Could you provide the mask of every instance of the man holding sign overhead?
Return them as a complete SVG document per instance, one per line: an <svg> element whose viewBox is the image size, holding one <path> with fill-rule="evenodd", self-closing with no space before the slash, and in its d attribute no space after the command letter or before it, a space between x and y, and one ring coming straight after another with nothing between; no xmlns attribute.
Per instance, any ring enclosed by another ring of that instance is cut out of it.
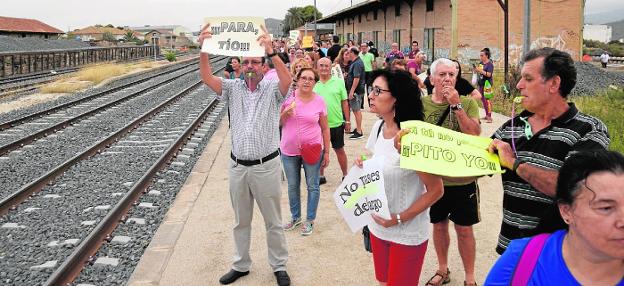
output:
<svg viewBox="0 0 624 286"><path fill-rule="evenodd" d="M232 148L229 170L229 190L235 217L235 224L233 230L235 245L233 268L218 281L222 284L229 284L248 274L251 266L251 259L249 252L254 201L258 204L266 225L266 229L269 263L273 269L278 285L290 285L290 279L286 271L286 265L288 254L284 232L282 228L280 201L281 194L280 185L281 173L278 148L279 144L279 112L280 106L289 89L292 80L287 68L272 46L271 38L263 25L264 21L260 18L223 18L216 21L211 18L201 32L200 41L203 45L200 57L200 68L202 80L223 100L227 100L230 116ZM243 56L241 64L245 79L223 79L212 74L208 52L221 54ZM263 80L263 72L264 54L273 61L279 80ZM220 25L211 27L211 23L220 23ZM250 40L257 37L257 42Z"/></svg>

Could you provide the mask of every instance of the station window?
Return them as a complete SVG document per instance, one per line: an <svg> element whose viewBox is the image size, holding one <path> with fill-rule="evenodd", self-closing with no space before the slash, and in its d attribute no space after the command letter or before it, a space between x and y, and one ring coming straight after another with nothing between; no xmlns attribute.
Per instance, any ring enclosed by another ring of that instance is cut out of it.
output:
<svg viewBox="0 0 624 286"><path fill-rule="evenodd" d="M373 12L373 20L377 20L378 15L378 11L376 8Z"/></svg>
<svg viewBox="0 0 624 286"><path fill-rule="evenodd" d="M393 30L393 42L399 43L399 46L401 42L400 37L401 39L400 29L397 29Z"/></svg>
<svg viewBox="0 0 624 286"><path fill-rule="evenodd" d="M349 18L347 18L347 25L350 25L351 23L351 19Z"/></svg>
<svg viewBox="0 0 624 286"><path fill-rule="evenodd" d="M434 11L434 5L433 0L426 0L426 10L427 12Z"/></svg>
<svg viewBox="0 0 624 286"><path fill-rule="evenodd" d="M336 21L336 27L340 27L342 25L340 25L342 21L341 19L340 21Z"/></svg>
<svg viewBox="0 0 624 286"><path fill-rule="evenodd" d="M401 14L401 6L400 2L396 4L395 7L395 16L400 16Z"/></svg>
<svg viewBox="0 0 624 286"><path fill-rule="evenodd" d="M362 43L364 40L364 32L358 32L358 37L357 42Z"/></svg>
<svg viewBox="0 0 624 286"><path fill-rule="evenodd" d="M362 19L361 14L359 14L358 17L358 23L361 23Z"/></svg>
<svg viewBox="0 0 624 286"><path fill-rule="evenodd" d="M379 42L379 35L380 31L373 31L372 41L373 41L376 46Z"/></svg>

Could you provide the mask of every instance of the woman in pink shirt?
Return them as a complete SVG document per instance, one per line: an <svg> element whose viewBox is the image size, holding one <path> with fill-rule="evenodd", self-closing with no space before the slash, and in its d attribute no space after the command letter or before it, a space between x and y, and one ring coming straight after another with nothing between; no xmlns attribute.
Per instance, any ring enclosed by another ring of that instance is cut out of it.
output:
<svg viewBox="0 0 624 286"><path fill-rule="evenodd" d="M318 80L319 76L312 68L304 67L296 75L296 89L288 99L282 104L281 113L282 134L280 143L281 157L288 184L289 203L292 216L292 220L283 227L286 231L292 230L301 225L301 234L305 236L312 234L317 209L320 195L319 183L321 166L326 167L329 162L329 151L330 137L327 118L327 108L322 97L312 91L315 84ZM302 164L305 172L306 183L308 192L307 211L306 221L302 225L300 195L300 173Z"/></svg>

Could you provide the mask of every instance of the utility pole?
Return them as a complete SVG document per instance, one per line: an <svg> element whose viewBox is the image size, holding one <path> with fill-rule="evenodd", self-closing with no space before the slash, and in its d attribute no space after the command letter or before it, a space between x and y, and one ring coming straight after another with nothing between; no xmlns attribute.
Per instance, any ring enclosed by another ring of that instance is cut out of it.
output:
<svg viewBox="0 0 624 286"><path fill-rule="evenodd" d="M314 0L314 10L315 8L314 13L314 36L315 38L318 37L317 30L317 9L316 0Z"/></svg>
<svg viewBox="0 0 624 286"><path fill-rule="evenodd" d="M531 45L530 29L531 25L530 26L531 16L530 11L531 7L530 6L530 0L524 0L524 39L523 43L524 47L523 51L523 55L525 55L529 52Z"/></svg>

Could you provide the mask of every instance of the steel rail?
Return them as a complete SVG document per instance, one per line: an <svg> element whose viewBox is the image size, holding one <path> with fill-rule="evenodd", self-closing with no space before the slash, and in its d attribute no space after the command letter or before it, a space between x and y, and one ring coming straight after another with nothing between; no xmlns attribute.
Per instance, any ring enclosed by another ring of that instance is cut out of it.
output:
<svg viewBox="0 0 624 286"><path fill-rule="evenodd" d="M70 106L79 104L93 99L131 86L137 84L144 82L162 75L176 71L198 63L194 61L187 61L189 62L184 62L185 64L172 70L160 72L156 74L143 79L139 79L123 85L105 90L89 96L58 105L48 109L30 114L16 119L0 123L0 131L13 127L25 121L31 120L37 117L52 113Z"/></svg>

